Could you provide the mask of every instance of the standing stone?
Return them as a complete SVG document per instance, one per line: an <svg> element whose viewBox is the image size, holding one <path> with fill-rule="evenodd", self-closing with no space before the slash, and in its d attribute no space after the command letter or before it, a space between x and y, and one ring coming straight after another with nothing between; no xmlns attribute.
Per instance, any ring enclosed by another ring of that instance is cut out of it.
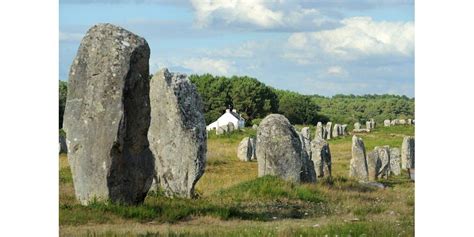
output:
<svg viewBox="0 0 474 237"><path fill-rule="evenodd" d="M366 130L370 131L372 129L371 126L371 122L370 121L366 121Z"/></svg>
<svg viewBox="0 0 474 237"><path fill-rule="evenodd" d="M400 119L399 122L399 124L404 125L406 124L406 120L404 119Z"/></svg>
<svg viewBox="0 0 474 237"><path fill-rule="evenodd" d="M216 130L216 135L221 135L225 133L225 129L222 127L217 127Z"/></svg>
<svg viewBox="0 0 474 237"><path fill-rule="evenodd" d="M256 139L254 138L250 138L249 140L252 152L251 160L255 160L257 159L256 156Z"/></svg>
<svg viewBox="0 0 474 237"><path fill-rule="evenodd" d="M326 127L325 125L326 131L326 138L327 140L331 139L332 135L332 122L327 122Z"/></svg>
<svg viewBox="0 0 474 237"><path fill-rule="evenodd" d="M371 125L371 129L375 129L376 125L376 123L374 119L372 119L374 118L370 119Z"/></svg>
<svg viewBox="0 0 474 237"><path fill-rule="evenodd" d="M390 149L387 145L382 147L375 147L373 152L377 154L377 165L376 167L377 173L376 177L379 178L388 178L388 177L390 173Z"/></svg>
<svg viewBox="0 0 474 237"><path fill-rule="evenodd" d="M412 119L407 119L407 125L412 125Z"/></svg>
<svg viewBox="0 0 474 237"><path fill-rule="evenodd" d="M354 125L354 130L360 130L361 128L361 124L358 122L357 121Z"/></svg>
<svg viewBox="0 0 474 237"><path fill-rule="evenodd" d="M252 127L252 129L257 130L258 126L259 125L254 124Z"/></svg>
<svg viewBox="0 0 474 237"><path fill-rule="evenodd" d="M73 179L76 197L83 205L87 205L93 200L106 200L126 204L137 204L142 203L152 183L154 170L153 159L146 136L150 122L149 89L149 67L148 63L150 52L147 42L142 38L122 28L109 24L99 24L90 28L82 40L70 70L68 86L68 92L64 118L64 129L67 134L68 157Z"/></svg>
<svg viewBox="0 0 474 237"><path fill-rule="evenodd" d="M349 125L346 124L344 124L341 126L342 136L346 136L347 134L347 126Z"/></svg>
<svg viewBox="0 0 474 237"><path fill-rule="evenodd" d="M399 124L399 120L397 119L395 119L391 121L391 126L394 126Z"/></svg>
<svg viewBox="0 0 474 237"><path fill-rule="evenodd" d="M316 174L314 168L314 164L312 160L311 159L311 143L309 139L304 136L302 131L302 133L298 133L302 147L301 157L302 159L302 167L300 179L301 182L316 182ZM305 135L309 136L309 132Z"/></svg>
<svg viewBox="0 0 474 237"><path fill-rule="evenodd" d="M148 137L155 160L155 170L158 182L167 196L174 196L190 198L194 196L194 186L203 174L205 169L207 145L206 130L206 124L204 116L202 101L198 93L196 88L184 74L174 73L170 73L166 68L161 70L152 77L150 85L151 122Z"/></svg>
<svg viewBox="0 0 474 237"><path fill-rule="evenodd" d="M234 123L230 122L227 124L227 132L231 133L232 132L235 130L235 126Z"/></svg>
<svg viewBox="0 0 474 237"><path fill-rule="evenodd" d="M246 137L242 139L242 140L239 144L238 148L237 149L237 156L239 160L244 161L249 161L251 160L253 155L253 151L251 141L252 140L248 137Z"/></svg>
<svg viewBox="0 0 474 237"><path fill-rule="evenodd" d="M391 174L396 175L400 175L401 173L401 156L400 149L398 148L390 148L390 170Z"/></svg>
<svg viewBox="0 0 474 237"><path fill-rule="evenodd" d="M403 169L414 169L415 167L415 141L414 137L406 136L405 136L403 140L401 151L402 170Z"/></svg>
<svg viewBox="0 0 474 237"><path fill-rule="evenodd" d="M385 127L389 127L390 125L390 120L386 119L385 121L384 119L384 125Z"/></svg>
<svg viewBox="0 0 474 237"><path fill-rule="evenodd" d="M68 152L67 147L66 141L65 137L60 135L59 138L59 153L66 153Z"/></svg>
<svg viewBox="0 0 474 237"><path fill-rule="evenodd" d="M321 122L318 122L316 126L316 131L315 138L319 138L317 137L324 139L325 137L324 130Z"/></svg>
<svg viewBox="0 0 474 237"><path fill-rule="evenodd" d="M377 179L378 167L378 153L375 151L371 151L367 153L367 160L368 176L368 180L370 181L374 181Z"/></svg>
<svg viewBox="0 0 474 237"><path fill-rule="evenodd" d="M332 137L336 138L337 137L340 135L340 126L339 124L335 124L333 128Z"/></svg>
<svg viewBox="0 0 474 237"><path fill-rule="evenodd" d="M302 147L299 136L293 127L285 116L278 114L270 114L262 120L257 130L256 153L258 164L258 176L272 175L280 177L285 180L293 182L300 182L303 162L302 159Z"/></svg>
<svg viewBox="0 0 474 237"><path fill-rule="evenodd" d="M366 158L366 153L364 143L362 139L354 135L352 139L352 157L350 163L350 171L349 176L360 180L367 181L368 179L368 170Z"/></svg>
<svg viewBox="0 0 474 237"><path fill-rule="evenodd" d="M315 173L317 177L331 176L331 171L332 167L331 160L331 155L328 142L321 138L315 138L311 143L311 159L314 163Z"/></svg>

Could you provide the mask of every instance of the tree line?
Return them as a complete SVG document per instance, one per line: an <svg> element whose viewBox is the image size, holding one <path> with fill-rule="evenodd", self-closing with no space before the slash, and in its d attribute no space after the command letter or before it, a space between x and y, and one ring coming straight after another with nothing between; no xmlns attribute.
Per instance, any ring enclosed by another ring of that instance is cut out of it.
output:
<svg viewBox="0 0 474 237"><path fill-rule="evenodd" d="M201 75L192 75L188 78L194 83L203 101L206 122L209 124L219 118L229 106L236 109L246 120L247 125L257 123L269 113L279 113L285 115L292 124L315 124L319 121L325 123L329 121L351 124L358 122L364 122L369 119L374 118L377 122L382 123L384 119L407 118L414 118L414 99L403 96L386 94L382 95L337 95L330 97L326 97L318 95L305 95L292 91L276 89L266 85L254 78L246 76L237 76L227 77L205 74ZM61 129L67 93L67 82L59 81L59 124Z"/></svg>

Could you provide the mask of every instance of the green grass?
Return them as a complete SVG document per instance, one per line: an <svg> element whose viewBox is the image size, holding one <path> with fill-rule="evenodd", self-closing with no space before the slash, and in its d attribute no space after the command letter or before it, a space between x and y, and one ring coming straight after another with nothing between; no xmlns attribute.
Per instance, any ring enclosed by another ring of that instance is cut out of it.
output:
<svg viewBox="0 0 474 237"><path fill-rule="evenodd" d="M257 162L240 162L236 156L236 149L242 138L255 136L256 131L248 127L245 130L219 136L210 132L208 142L208 159L205 173L196 186L200 198L190 200L177 198L171 199L163 196L162 192L149 193L143 204L135 206L123 206L108 202L95 202L88 206L82 206L75 200L72 179L66 155L60 155L59 183L60 187L59 219L61 235L120 236L307 236L414 236L414 184L404 171L401 176L393 176L385 180L378 180L388 188L380 189L364 185L348 177L348 170L351 146L351 135L329 140L333 161L333 177L319 179L317 184L293 184L271 176L257 177ZM382 145L401 146L403 136L415 134L413 127L404 126L380 127L370 133L357 135L364 139L367 151ZM299 129L304 126L295 126Z"/></svg>

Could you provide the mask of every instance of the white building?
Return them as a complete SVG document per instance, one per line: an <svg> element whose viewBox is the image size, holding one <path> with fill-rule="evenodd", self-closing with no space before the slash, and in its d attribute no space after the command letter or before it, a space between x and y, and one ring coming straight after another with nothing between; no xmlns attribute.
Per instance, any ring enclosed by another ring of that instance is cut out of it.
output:
<svg viewBox="0 0 474 237"><path fill-rule="evenodd" d="M207 131L226 125L230 122L234 123L233 124L236 129L244 128L245 124L245 120L239 115L235 109L234 108L231 112L230 109L226 109L226 112L215 121L206 127Z"/></svg>

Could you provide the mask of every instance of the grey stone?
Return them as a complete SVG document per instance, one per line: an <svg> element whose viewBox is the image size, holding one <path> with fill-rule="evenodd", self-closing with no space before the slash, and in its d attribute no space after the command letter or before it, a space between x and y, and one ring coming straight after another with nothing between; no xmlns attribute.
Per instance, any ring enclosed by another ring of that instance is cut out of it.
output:
<svg viewBox="0 0 474 237"><path fill-rule="evenodd" d="M334 138L338 137L341 133L340 126L339 124L335 124L333 128L332 137Z"/></svg>
<svg viewBox="0 0 474 237"><path fill-rule="evenodd" d="M194 196L194 188L196 183L204 173L206 161L207 142L206 133L206 126L202 101L195 86L191 82L184 74L174 73L170 73L167 69L163 69L154 75L150 82L150 93L151 119L150 128L148 132L148 137L155 160L155 170L158 182L166 195L190 198Z"/></svg>
<svg viewBox="0 0 474 237"><path fill-rule="evenodd" d="M390 174L390 148L387 146L383 146L381 147L375 147L374 149L374 153L376 153L377 160L376 161L376 170L377 172L376 177L379 178L388 178Z"/></svg>
<svg viewBox="0 0 474 237"><path fill-rule="evenodd" d="M389 127L391 124L390 120L386 119L385 121L384 119L384 125L385 127Z"/></svg>
<svg viewBox="0 0 474 237"><path fill-rule="evenodd" d="M354 130L362 129L361 128L361 124L358 122L357 121L354 125Z"/></svg>
<svg viewBox="0 0 474 237"><path fill-rule="evenodd" d="M371 131L368 129L362 128L364 129L360 128L362 129L353 129L353 133L368 133Z"/></svg>
<svg viewBox="0 0 474 237"><path fill-rule="evenodd" d="M378 171L377 167L378 159L378 153L375 151L371 151L367 153L367 160L368 176L368 180L373 181L377 179L377 175Z"/></svg>
<svg viewBox="0 0 474 237"><path fill-rule="evenodd" d="M329 146L328 142L321 138L317 137L311 143L311 159L314 163L315 173L317 177L331 176L332 168L331 155Z"/></svg>
<svg viewBox="0 0 474 237"><path fill-rule="evenodd" d="M400 125L406 125L406 120L404 119L400 119L399 122Z"/></svg>
<svg viewBox="0 0 474 237"><path fill-rule="evenodd" d="M231 133L232 132L236 129L235 128L234 123L230 122L227 124L227 132Z"/></svg>
<svg viewBox="0 0 474 237"><path fill-rule="evenodd" d="M221 135L225 133L227 128L227 126L225 126L225 129L222 125L221 127L217 127L216 130L216 135Z"/></svg>
<svg viewBox="0 0 474 237"><path fill-rule="evenodd" d="M246 137L242 139L242 140L239 144L238 148L237 149L237 156L239 160L244 161L250 161L252 158L254 152L253 151L251 141L252 140L248 137Z"/></svg>
<svg viewBox="0 0 474 237"><path fill-rule="evenodd" d="M258 125L254 124L252 127L252 129L257 130L258 129Z"/></svg>
<svg viewBox="0 0 474 237"><path fill-rule="evenodd" d="M325 125L326 135L326 140L327 140L331 139L332 135L332 122L327 122L326 127Z"/></svg>
<svg viewBox="0 0 474 237"><path fill-rule="evenodd" d="M367 121L366 124L366 130L371 131L372 127L372 125L370 121Z"/></svg>
<svg viewBox="0 0 474 237"><path fill-rule="evenodd" d="M415 167L415 141L414 137L406 136L405 136L403 140L401 151L402 170L403 169L414 169Z"/></svg>
<svg viewBox="0 0 474 237"><path fill-rule="evenodd" d="M323 139L325 138L324 134L324 130L321 122L318 122L316 126L315 138L319 138L318 137Z"/></svg>
<svg viewBox="0 0 474 237"><path fill-rule="evenodd" d="M376 123L374 119L372 119L374 118L370 119L371 124L371 128L372 130L375 129L376 125Z"/></svg>
<svg viewBox="0 0 474 237"><path fill-rule="evenodd" d="M147 42L142 38L122 28L109 24L101 24L91 27L82 40L70 70L68 85L68 92L64 118L64 129L67 134L68 157L73 179L76 197L83 205L87 205L93 200L106 200L126 204L139 204L143 201L152 183L154 171L153 157L150 151L147 136L150 120L149 91L149 67L148 63L150 52Z"/></svg>
<svg viewBox="0 0 474 237"><path fill-rule="evenodd" d="M347 130L348 125L346 124L342 124L344 125L341 125L342 136L344 136L348 135Z"/></svg>
<svg viewBox="0 0 474 237"><path fill-rule="evenodd" d="M251 160L254 160L258 159L256 157L256 139L254 138L250 138L250 143L252 151L252 153Z"/></svg>
<svg viewBox="0 0 474 237"><path fill-rule="evenodd" d="M65 153L69 152L67 150L67 146L65 137L60 135L59 138L59 153Z"/></svg>
<svg viewBox="0 0 474 237"><path fill-rule="evenodd" d="M391 174L396 175L400 175L401 173L401 153L399 148L390 148L390 170Z"/></svg>
<svg viewBox="0 0 474 237"><path fill-rule="evenodd" d="M368 169L367 165L366 156L365 146L363 140L354 135L352 139L352 157L350 163L350 169L349 176L355 178L359 180L368 180Z"/></svg>
<svg viewBox="0 0 474 237"><path fill-rule="evenodd" d="M302 156L302 145L298 134L285 116L278 114L270 114L262 120L257 130L256 153L258 164L258 177L269 175L277 176L285 180L293 182L300 182L303 163Z"/></svg>
<svg viewBox="0 0 474 237"><path fill-rule="evenodd" d="M412 125L413 123L412 124L412 119L407 119L407 125Z"/></svg>
<svg viewBox="0 0 474 237"><path fill-rule="evenodd" d="M302 147L302 165L301 182L316 182L316 174L314 170L314 164L311 159L311 143L310 136L309 127L304 127L301 133L298 133Z"/></svg>

